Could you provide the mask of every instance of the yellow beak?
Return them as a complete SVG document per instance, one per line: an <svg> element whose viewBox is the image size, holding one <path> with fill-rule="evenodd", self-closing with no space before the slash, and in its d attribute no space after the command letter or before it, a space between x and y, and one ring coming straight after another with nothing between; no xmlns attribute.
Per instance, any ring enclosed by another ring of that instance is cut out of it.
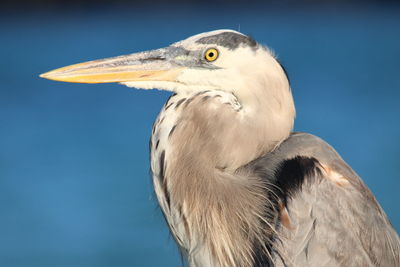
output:
<svg viewBox="0 0 400 267"><path fill-rule="evenodd" d="M67 82L84 83L107 83L118 82L141 81L176 81L176 78L184 68L163 57L165 54L164 49L138 53L129 55L97 60L72 65L53 70L40 75L40 77L52 80Z"/></svg>

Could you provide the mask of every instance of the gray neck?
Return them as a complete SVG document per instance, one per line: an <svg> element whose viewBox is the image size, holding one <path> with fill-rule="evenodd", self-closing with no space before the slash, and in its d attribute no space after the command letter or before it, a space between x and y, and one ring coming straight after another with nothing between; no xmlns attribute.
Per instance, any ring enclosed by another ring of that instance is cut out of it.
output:
<svg viewBox="0 0 400 267"><path fill-rule="evenodd" d="M236 171L239 167L267 152L288 135L291 128L291 121L283 136L268 141L268 128L259 127L266 124L270 127L281 122L281 118L268 118L268 114L246 113L246 108L233 94L220 91L210 91L187 95L175 95L166 103L155 124L151 143L152 157L151 163L156 193L171 230L180 246L186 250L191 260L206 264L213 261L213 266L248 266L252 260L252 242L266 243L262 239L270 235L271 227L265 227L265 223L259 220L265 216L265 185L256 177L249 177L246 173L238 174Z"/></svg>

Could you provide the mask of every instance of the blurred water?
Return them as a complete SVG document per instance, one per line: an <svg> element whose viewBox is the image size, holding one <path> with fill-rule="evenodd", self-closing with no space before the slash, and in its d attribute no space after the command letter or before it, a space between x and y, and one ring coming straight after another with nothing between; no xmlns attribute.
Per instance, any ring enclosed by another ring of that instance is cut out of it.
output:
<svg viewBox="0 0 400 267"><path fill-rule="evenodd" d="M3 14L0 19L0 82L0 266L179 266L180 258L153 197L149 175L148 144L152 123L169 93L158 91L139 91L112 84L94 85L57 83L38 78L38 74L62 66L87 60L112 56L161 47L194 34L220 28L239 29L273 48L289 72L297 108L296 130L313 133L327 140L362 177L376 195L396 228L400 229L399 187L400 157L399 127L400 67L400 13L398 8L367 7L315 9L278 9L243 7L225 9L190 7L171 9L99 9L89 13L76 11L23 13L10 15Z"/></svg>

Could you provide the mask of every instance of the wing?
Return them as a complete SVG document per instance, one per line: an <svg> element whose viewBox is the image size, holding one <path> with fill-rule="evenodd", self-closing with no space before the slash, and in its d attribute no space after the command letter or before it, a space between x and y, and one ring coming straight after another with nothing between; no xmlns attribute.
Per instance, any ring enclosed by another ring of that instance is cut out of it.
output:
<svg viewBox="0 0 400 267"><path fill-rule="evenodd" d="M273 244L273 251L275 251L275 266L400 266L400 240L384 212L369 189L357 175L341 158L333 148L317 137L303 133L294 133L273 152L261 158L250 164L251 168L265 179L279 187L279 204L277 208L277 217L279 222L276 227L276 238Z"/></svg>

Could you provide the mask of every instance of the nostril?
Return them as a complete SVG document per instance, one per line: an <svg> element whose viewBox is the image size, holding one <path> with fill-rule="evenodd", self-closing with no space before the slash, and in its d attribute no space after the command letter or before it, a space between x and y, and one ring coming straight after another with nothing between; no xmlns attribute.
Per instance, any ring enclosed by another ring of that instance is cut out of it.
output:
<svg viewBox="0 0 400 267"><path fill-rule="evenodd" d="M166 58L161 56L156 56L152 57L149 57L141 59L139 60L142 62L151 61L155 61L166 60Z"/></svg>

